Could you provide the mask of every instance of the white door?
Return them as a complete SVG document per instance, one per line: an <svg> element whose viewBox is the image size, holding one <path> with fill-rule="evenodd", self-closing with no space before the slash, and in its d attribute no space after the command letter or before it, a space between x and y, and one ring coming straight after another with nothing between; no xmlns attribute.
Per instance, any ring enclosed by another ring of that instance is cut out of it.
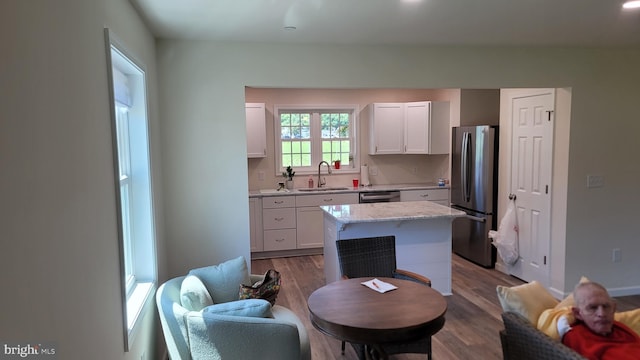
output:
<svg viewBox="0 0 640 360"><path fill-rule="evenodd" d="M516 195L516 202L520 258L518 262L509 268L509 273L526 281L537 280L546 286L549 282L549 259L551 228L551 190L553 149L554 89L541 92L537 89L535 94L511 98L512 117L511 122L512 129L511 180L511 193Z"/></svg>

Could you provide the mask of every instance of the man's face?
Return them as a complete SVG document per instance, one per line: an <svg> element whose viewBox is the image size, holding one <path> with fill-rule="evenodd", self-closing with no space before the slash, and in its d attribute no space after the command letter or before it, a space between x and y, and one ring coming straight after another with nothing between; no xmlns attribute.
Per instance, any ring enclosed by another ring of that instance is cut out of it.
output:
<svg viewBox="0 0 640 360"><path fill-rule="evenodd" d="M601 335L606 335L611 332L614 318L614 314L616 306L605 291L595 287L587 287L580 290L579 298L582 300L577 302L577 307L572 310L577 319L581 320L594 332Z"/></svg>

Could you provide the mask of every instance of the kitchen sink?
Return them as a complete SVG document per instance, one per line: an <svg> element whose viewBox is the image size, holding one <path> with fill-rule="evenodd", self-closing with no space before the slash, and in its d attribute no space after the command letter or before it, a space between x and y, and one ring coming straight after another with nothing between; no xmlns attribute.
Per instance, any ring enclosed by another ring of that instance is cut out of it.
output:
<svg viewBox="0 0 640 360"><path fill-rule="evenodd" d="M319 192L330 191L343 190L347 190L350 188L346 187L324 187L320 188L302 188L296 189L302 192Z"/></svg>

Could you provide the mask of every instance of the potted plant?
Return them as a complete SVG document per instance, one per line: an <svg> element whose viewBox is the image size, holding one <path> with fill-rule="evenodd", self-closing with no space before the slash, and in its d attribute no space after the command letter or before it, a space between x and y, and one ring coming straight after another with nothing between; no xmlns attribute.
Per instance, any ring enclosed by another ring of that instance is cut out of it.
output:
<svg viewBox="0 0 640 360"><path fill-rule="evenodd" d="M286 188L290 190L293 189L293 178L295 174L291 166L287 166L285 170L282 174L282 175L285 179L286 184Z"/></svg>
<svg viewBox="0 0 640 360"><path fill-rule="evenodd" d="M336 169L340 169L341 164L341 160L338 159L333 161L334 163L334 168Z"/></svg>

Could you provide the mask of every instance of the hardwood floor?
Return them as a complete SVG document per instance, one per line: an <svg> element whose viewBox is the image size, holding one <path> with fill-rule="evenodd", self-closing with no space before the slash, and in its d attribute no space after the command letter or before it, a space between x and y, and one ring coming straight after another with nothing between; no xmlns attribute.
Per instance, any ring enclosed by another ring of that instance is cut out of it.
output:
<svg viewBox="0 0 640 360"><path fill-rule="evenodd" d="M449 359L453 360L480 359L487 360L503 358L498 332L503 328L500 315L502 311L496 293L496 285L512 286L522 284L521 280L491 269L484 269L453 254L452 286L454 295L446 297L448 305L445 327L433 337L433 357L437 360ZM345 354L341 355L339 341L321 333L310 324L306 300L312 292L325 284L323 269L323 255L318 255L307 256L252 260L252 273L260 274L271 268L278 270L282 276L282 286L276 303L289 308L299 316L306 326L311 342L312 356L313 360L357 359L354 350L348 346ZM640 307L640 295L617 298L618 310L622 311ZM427 359L425 354L403 354L390 357L397 360Z"/></svg>

